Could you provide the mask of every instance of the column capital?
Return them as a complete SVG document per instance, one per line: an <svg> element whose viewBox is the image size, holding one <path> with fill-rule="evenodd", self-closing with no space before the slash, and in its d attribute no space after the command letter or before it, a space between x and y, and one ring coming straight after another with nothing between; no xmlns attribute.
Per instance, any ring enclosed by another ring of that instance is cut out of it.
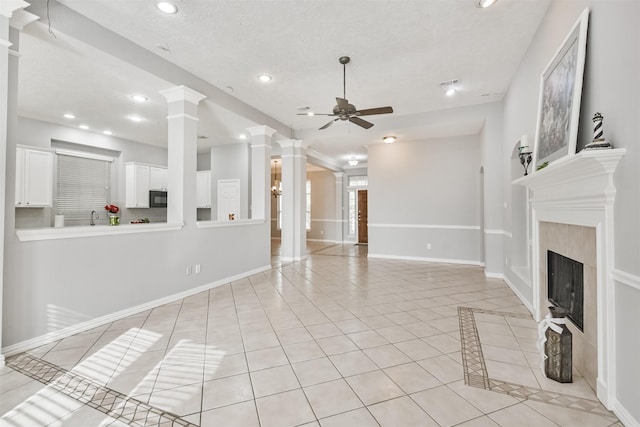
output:
<svg viewBox="0 0 640 427"><path fill-rule="evenodd" d="M30 5L30 4L25 1L21 0L2 0L0 3L0 15L4 16L8 18L11 18L14 11L25 8Z"/></svg>
<svg viewBox="0 0 640 427"><path fill-rule="evenodd" d="M40 19L37 15L26 11L21 9L15 11L10 19L9 23L11 27L21 32L24 27Z"/></svg>
<svg viewBox="0 0 640 427"><path fill-rule="evenodd" d="M257 126L246 128L250 135L251 136L265 136L270 137L277 132L276 130L268 126L262 125L264 126Z"/></svg>
<svg viewBox="0 0 640 427"><path fill-rule="evenodd" d="M333 173L336 178L336 180L343 178L345 174L344 172L335 172Z"/></svg>
<svg viewBox="0 0 640 427"><path fill-rule="evenodd" d="M190 88L183 85L170 88L159 91L159 93L165 97L169 103L180 101L186 101L196 105L202 100L206 98L206 96Z"/></svg>

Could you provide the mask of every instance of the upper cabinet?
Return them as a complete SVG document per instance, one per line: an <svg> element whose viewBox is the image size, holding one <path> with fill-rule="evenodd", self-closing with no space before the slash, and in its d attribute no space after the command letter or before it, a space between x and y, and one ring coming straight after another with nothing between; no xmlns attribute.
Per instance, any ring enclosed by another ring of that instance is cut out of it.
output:
<svg viewBox="0 0 640 427"><path fill-rule="evenodd" d="M125 188L125 206L128 208L149 208L150 173L150 166L134 163L127 163L125 167L125 179L126 183Z"/></svg>
<svg viewBox="0 0 640 427"><path fill-rule="evenodd" d="M149 166L150 178L150 190L154 190L167 191L168 183L168 169L154 166Z"/></svg>
<svg viewBox="0 0 640 427"><path fill-rule="evenodd" d="M53 196L53 153L48 151L35 150L21 147L17 147L16 152L16 180L15 207L51 207Z"/></svg>

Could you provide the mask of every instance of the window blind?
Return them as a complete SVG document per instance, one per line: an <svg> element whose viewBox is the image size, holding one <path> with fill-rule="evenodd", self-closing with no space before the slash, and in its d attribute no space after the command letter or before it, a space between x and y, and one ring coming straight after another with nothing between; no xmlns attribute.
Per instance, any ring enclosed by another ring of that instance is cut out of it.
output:
<svg viewBox="0 0 640 427"><path fill-rule="evenodd" d="M111 162L106 160L57 153L57 179L56 210L70 220L87 219L93 209L102 214L105 205L109 204L110 199L111 171Z"/></svg>

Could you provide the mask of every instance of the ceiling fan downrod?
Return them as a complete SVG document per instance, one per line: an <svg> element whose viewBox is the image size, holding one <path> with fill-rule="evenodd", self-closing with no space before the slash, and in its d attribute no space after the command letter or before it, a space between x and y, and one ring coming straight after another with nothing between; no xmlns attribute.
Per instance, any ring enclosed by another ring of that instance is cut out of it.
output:
<svg viewBox="0 0 640 427"><path fill-rule="evenodd" d="M350 61L350 57L346 56L343 56L339 58L339 62L343 65L343 99L346 99L346 66Z"/></svg>

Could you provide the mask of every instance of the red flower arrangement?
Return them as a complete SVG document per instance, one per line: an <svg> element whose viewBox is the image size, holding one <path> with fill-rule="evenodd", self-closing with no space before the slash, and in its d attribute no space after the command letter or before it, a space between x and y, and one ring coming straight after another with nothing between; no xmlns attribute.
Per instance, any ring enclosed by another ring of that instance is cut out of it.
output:
<svg viewBox="0 0 640 427"><path fill-rule="evenodd" d="M117 214L119 211L119 207L116 205L107 205L104 207L106 211L113 214Z"/></svg>

